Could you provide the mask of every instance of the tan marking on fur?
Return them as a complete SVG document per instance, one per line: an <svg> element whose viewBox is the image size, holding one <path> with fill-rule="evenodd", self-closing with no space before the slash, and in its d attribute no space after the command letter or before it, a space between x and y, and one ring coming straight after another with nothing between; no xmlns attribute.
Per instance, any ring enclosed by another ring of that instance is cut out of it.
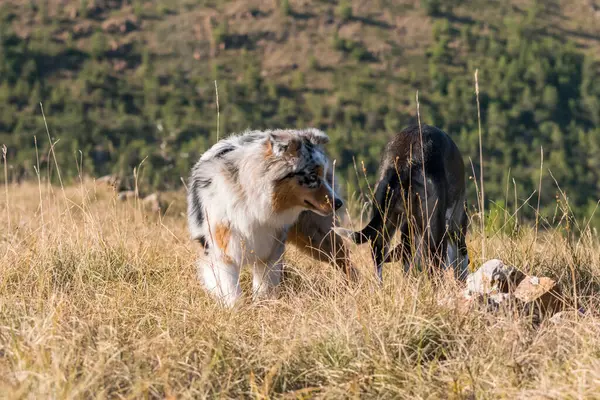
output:
<svg viewBox="0 0 600 400"><path fill-rule="evenodd" d="M215 228L215 242L218 248L224 253L226 252L229 241L231 234L230 228L223 224L217 224Z"/></svg>
<svg viewBox="0 0 600 400"><path fill-rule="evenodd" d="M266 143L265 144L266 150L265 148L264 158L267 159L273 156L273 149L272 144L270 139L267 139Z"/></svg>
<svg viewBox="0 0 600 400"><path fill-rule="evenodd" d="M330 192L326 189L325 185L321 185L317 190L307 191L305 197L310 203L319 208L322 212L328 213L333 211L333 200L330 196Z"/></svg>
<svg viewBox="0 0 600 400"><path fill-rule="evenodd" d="M288 147L286 153L287 154L293 157L297 157L302 144L300 140L296 139L293 139L289 142Z"/></svg>
<svg viewBox="0 0 600 400"><path fill-rule="evenodd" d="M287 179L277 183L274 188L272 198L272 203L273 209L276 213L280 213L284 211L303 204L302 188L298 185L294 179Z"/></svg>
<svg viewBox="0 0 600 400"><path fill-rule="evenodd" d="M281 182L277 183L274 189L272 199L273 210L277 213L299 206L305 207L304 201L306 200L319 210L325 213L329 213L333 211L333 199L329 197L330 195L324 184L316 189L305 188L301 186L293 179L288 179Z"/></svg>
<svg viewBox="0 0 600 400"><path fill-rule="evenodd" d="M221 257L221 259L226 263L228 264L232 264L236 261L233 258L228 255L224 253L223 253Z"/></svg>
<svg viewBox="0 0 600 400"><path fill-rule="evenodd" d="M232 263L235 261L227 253L227 249L230 239L231 235L231 231L228 225L221 224L217 224L215 230L215 243L217 247L221 250L221 258L224 262L228 263Z"/></svg>
<svg viewBox="0 0 600 400"><path fill-rule="evenodd" d="M316 171L318 176L321 178L325 177L324 176L324 170L323 166L318 166Z"/></svg>

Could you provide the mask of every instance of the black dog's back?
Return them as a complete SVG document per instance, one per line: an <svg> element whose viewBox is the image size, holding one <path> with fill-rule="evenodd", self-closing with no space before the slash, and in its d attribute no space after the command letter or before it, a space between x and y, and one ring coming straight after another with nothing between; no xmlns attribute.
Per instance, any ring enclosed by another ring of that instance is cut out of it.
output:
<svg viewBox="0 0 600 400"><path fill-rule="evenodd" d="M406 128L394 136L387 145L383 154L380 167L380 174L384 174L389 168L401 170L411 169L413 175L421 173L424 165L427 177L437 180L447 180L452 176L464 177L464 163L461 155L456 145L446 133L438 128L428 125L413 125ZM464 190L465 182L461 178L459 187L454 189Z"/></svg>

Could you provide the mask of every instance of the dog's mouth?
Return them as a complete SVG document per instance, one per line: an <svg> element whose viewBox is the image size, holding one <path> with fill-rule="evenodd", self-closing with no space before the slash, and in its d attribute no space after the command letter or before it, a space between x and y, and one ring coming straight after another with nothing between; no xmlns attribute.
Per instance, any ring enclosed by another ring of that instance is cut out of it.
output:
<svg viewBox="0 0 600 400"><path fill-rule="evenodd" d="M331 214L325 211L320 208L316 207L315 205L310 202L306 200L304 200L304 204L306 207L308 209L320 215L325 216Z"/></svg>
<svg viewBox="0 0 600 400"><path fill-rule="evenodd" d="M307 207L308 208L312 210L316 210L318 208L313 205L313 204L306 200L304 200L305 207L306 205Z"/></svg>

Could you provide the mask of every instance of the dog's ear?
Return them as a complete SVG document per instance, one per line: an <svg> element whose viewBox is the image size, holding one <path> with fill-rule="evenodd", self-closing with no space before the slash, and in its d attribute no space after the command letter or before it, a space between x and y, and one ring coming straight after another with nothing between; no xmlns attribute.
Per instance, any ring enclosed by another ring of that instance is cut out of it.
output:
<svg viewBox="0 0 600 400"><path fill-rule="evenodd" d="M322 131L315 128L309 128L299 131L299 135L309 140L312 144L317 145L323 145L329 143L329 136Z"/></svg>
<svg viewBox="0 0 600 400"><path fill-rule="evenodd" d="M285 131L274 131L270 132L266 142L267 150L268 152L277 156L288 155L293 156L297 156L298 151L301 146L301 142L297 136Z"/></svg>

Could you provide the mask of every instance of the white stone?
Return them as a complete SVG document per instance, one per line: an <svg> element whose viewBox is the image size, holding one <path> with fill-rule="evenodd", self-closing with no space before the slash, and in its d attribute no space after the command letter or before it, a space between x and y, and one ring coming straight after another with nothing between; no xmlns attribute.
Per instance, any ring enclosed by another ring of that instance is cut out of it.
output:
<svg viewBox="0 0 600 400"><path fill-rule="evenodd" d="M495 292L503 292L505 293L509 291L509 286L516 286L524 276L520 271L513 267L505 264L500 259L491 259L486 262L475 272L470 274L467 278L467 293L472 294L476 293L483 294L487 294Z"/></svg>

